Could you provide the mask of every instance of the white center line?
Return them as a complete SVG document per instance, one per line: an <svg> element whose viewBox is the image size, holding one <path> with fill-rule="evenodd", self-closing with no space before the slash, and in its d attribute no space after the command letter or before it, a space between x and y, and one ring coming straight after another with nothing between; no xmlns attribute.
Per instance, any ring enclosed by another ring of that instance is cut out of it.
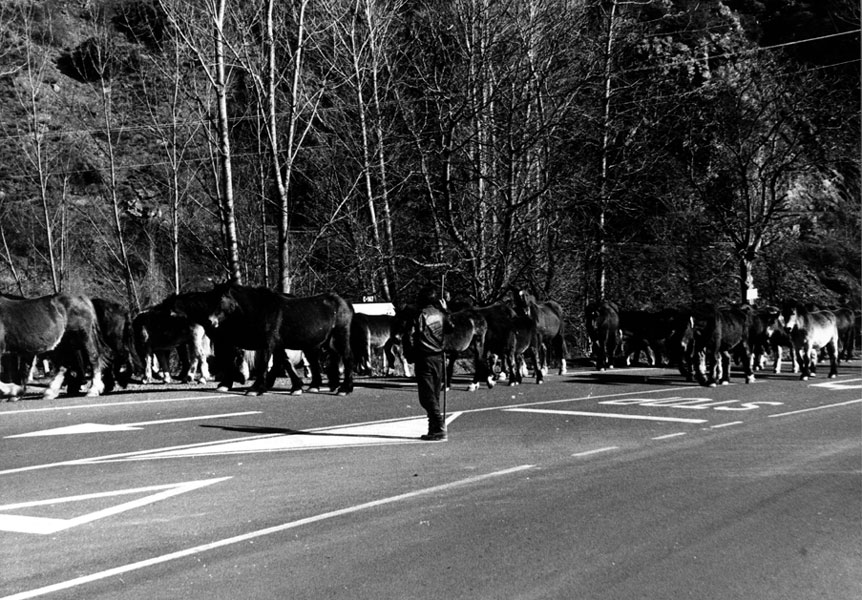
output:
<svg viewBox="0 0 862 600"><path fill-rule="evenodd" d="M578 411L571 411L544 409L510 408L512 409L504 409L509 412L520 412L564 415L623 419L668 422L700 424L708 422L704 419L677 418L671 417L660 417L614 413L601 413Z"/></svg>

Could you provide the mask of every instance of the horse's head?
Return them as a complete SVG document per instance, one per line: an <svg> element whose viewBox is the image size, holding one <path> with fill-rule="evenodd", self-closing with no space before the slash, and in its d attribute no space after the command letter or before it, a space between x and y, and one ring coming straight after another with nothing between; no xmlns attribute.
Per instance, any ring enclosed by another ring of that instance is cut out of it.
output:
<svg viewBox="0 0 862 600"><path fill-rule="evenodd" d="M209 326L215 329L234 313L241 311L241 303L236 292L237 288L232 283L228 283L214 289L215 295L214 299L209 308L207 319Z"/></svg>
<svg viewBox="0 0 862 600"><path fill-rule="evenodd" d="M781 309L773 306L767 306L762 308L756 313L761 320L765 336L768 340L777 331L783 330Z"/></svg>
<svg viewBox="0 0 862 600"><path fill-rule="evenodd" d="M513 290L513 299L516 309L524 313L529 314L531 307L536 304L535 296L525 289L518 290Z"/></svg>
<svg viewBox="0 0 862 600"><path fill-rule="evenodd" d="M784 303L781 312L781 320L786 330L790 331L797 327L802 316L807 312L803 304L795 301L788 301Z"/></svg>

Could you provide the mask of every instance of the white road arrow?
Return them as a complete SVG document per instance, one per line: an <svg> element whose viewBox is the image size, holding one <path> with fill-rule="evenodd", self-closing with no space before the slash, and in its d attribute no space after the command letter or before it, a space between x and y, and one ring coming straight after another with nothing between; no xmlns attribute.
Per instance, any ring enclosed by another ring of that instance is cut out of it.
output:
<svg viewBox="0 0 862 600"><path fill-rule="evenodd" d="M16 435L6 436L6 439L80 434L102 433L107 432L137 431L148 425L182 422L186 421L203 420L260 414L260 410L243 412L200 416L183 418L159 420L115 425L95 423L85 423Z"/></svg>
<svg viewBox="0 0 862 600"><path fill-rule="evenodd" d="M135 461L155 459L287 451L360 446L414 443L420 442L419 437L428 431L428 422L426 417L413 418L353 425L349 425L268 435L258 435L248 438L224 442L211 442L167 449L138 452L102 459L95 459L89 462L108 462ZM446 421L448 425L462 413L448 414Z"/></svg>
<svg viewBox="0 0 862 600"><path fill-rule="evenodd" d="M140 507L181 494L230 479L230 477L219 478L104 492L60 498L19 503L0 506L0 531L47 535ZM40 506L49 506L66 503L84 501L108 497L148 493L157 492L131 501L69 519L38 517L14 514L1 514L7 511L13 511Z"/></svg>

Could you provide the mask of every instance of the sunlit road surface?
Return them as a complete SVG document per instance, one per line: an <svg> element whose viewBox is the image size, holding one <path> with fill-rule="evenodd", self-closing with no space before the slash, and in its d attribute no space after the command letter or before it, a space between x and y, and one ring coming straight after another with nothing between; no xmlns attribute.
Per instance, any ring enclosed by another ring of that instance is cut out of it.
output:
<svg viewBox="0 0 862 600"><path fill-rule="evenodd" d="M862 599L862 373L857 362L842 366L839 379L800 381L793 374L759 375L758 382L709 389L686 383L672 370L628 369L597 373L585 369L547 377L545 384L466 391L467 380L458 380L446 397L450 436L447 442L419 442L426 426L413 383L400 378L360 379L355 393L345 398L326 394L291 396L279 391L259 397L217 393L213 387L142 387L96 399L29 400L0 404L0 598L175 599L339 598L794 599Z"/></svg>

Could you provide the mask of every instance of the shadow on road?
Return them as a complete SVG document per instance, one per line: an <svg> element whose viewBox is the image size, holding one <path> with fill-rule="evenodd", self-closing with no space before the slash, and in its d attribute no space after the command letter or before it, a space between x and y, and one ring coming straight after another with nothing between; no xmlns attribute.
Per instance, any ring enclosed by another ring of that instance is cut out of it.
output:
<svg viewBox="0 0 862 600"><path fill-rule="evenodd" d="M250 425L238 425L232 426L205 424L199 427L206 428L217 429L225 431L253 434L266 435L297 435L321 437L356 438L368 439L366 438L382 439L405 440L414 440L418 437L375 434L316 431L295 430L287 428L280 428Z"/></svg>

